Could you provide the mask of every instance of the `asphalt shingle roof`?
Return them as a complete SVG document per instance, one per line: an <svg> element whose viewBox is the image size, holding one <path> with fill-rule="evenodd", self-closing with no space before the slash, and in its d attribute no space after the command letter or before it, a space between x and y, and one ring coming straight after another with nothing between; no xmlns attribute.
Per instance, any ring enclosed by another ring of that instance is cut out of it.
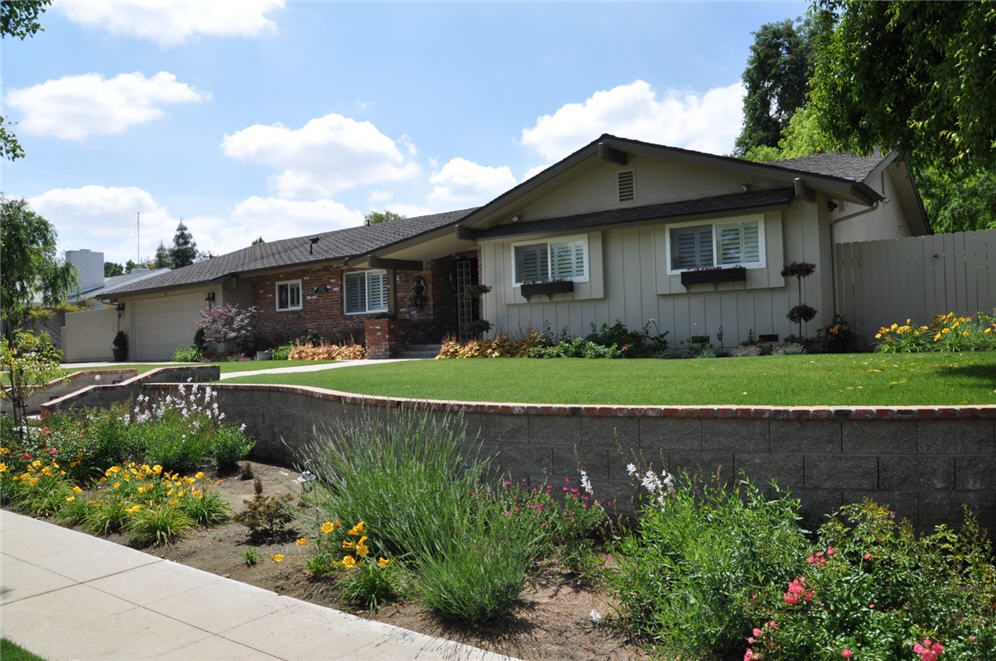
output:
<svg viewBox="0 0 996 661"><path fill-rule="evenodd" d="M788 203L794 199L794 188L779 188L721 195L688 200L595 212L534 221L500 225L480 233L480 238L493 238L530 233L576 229L655 219L723 211L742 210Z"/></svg>
<svg viewBox="0 0 996 661"><path fill-rule="evenodd" d="M309 263L343 259L364 254L458 221L474 209L466 209L332 231L258 244L115 289L115 295L214 281L236 273ZM312 248L310 240L313 236L319 238Z"/></svg>
<svg viewBox="0 0 996 661"><path fill-rule="evenodd" d="M808 173L834 177L859 182L863 181L882 160L882 156L878 154L867 156L858 156L849 154L833 153L826 153L796 158L767 162L766 165L774 166Z"/></svg>

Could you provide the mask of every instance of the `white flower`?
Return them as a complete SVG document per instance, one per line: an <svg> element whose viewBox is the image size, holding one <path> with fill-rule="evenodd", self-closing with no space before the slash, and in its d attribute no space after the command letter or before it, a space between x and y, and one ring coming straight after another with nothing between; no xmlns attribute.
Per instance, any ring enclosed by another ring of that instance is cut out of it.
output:
<svg viewBox="0 0 996 661"><path fill-rule="evenodd" d="M629 463L626 468L627 472L630 476L634 476L637 474L638 470L636 466L632 463Z"/></svg>
<svg viewBox="0 0 996 661"><path fill-rule="evenodd" d="M596 624L600 622L602 618L602 614L596 609L592 608L589 615L592 622Z"/></svg>
<svg viewBox="0 0 996 661"><path fill-rule="evenodd" d="M101 376L102 375L98 374L94 376L94 380L97 382L101 381Z"/></svg>
<svg viewBox="0 0 996 661"><path fill-rule="evenodd" d="M586 472L583 469L580 473L580 477L581 485L585 492L589 494L593 494L592 486L589 478Z"/></svg>

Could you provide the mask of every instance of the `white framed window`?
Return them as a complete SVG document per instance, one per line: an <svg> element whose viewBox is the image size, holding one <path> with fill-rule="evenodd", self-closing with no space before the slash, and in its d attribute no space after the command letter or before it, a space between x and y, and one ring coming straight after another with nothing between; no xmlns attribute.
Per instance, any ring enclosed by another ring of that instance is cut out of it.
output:
<svg viewBox="0 0 996 661"><path fill-rule="evenodd" d="M763 217L755 216L705 223L682 223L669 226L667 233L668 273L676 273L686 270L740 266L755 268L764 267L764 246Z"/></svg>
<svg viewBox="0 0 996 661"><path fill-rule="evenodd" d="M301 280L294 280L290 281L276 282L276 307L277 311L296 310L302 309L301 284Z"/></svg>
<svg viewBox="0 0 996 661"><path fill-rule="evenodd" d="M557 280L568 280L576 282L588 282L589 272L588 241L586 236L573 236L548 241L513 244L513 269L516 285L531 282L545 282Z"/></svg>
<svg viewBox="0 0 996 661"><path fill-rule="evenodd" d="M344 274L344 305L346 314L356 314L382 312L388 311L388 283L387 272L383 270L368 270L348 273Z"/></svg>

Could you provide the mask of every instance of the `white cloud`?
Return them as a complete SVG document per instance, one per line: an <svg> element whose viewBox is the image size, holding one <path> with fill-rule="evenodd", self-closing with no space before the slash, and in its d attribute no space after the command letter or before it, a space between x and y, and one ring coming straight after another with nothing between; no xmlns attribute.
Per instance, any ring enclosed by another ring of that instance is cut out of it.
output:
<svg viewBox="0 0 996 661"><path fill-rule="evenodd" d="M86 248L105 253L105 260L123 263L129 259L136 260L136 212L141 211L141 258L150 258L161 240L166 246L171 243L179 217L168 210L148 192L138 187L109 187L92 185L71 189L54 189L27 200L32 208L51 222L58 232L60 250ZM255 196L238 203L226 216L185 216L182 220L191 232L199 250L217 255L246 247L254 238L261 236L267 241L361 225L364 215L332 200L300 201Z"/></svg>
<svg viewBox="0 0 996 661"><path fill-rule="evenodd" d="M96 73L64 77L10 92L5 101L24 115L17 129L33 134L49 136L69 140L80 140L91 134L119 134L133 125L148 122L162 117L164 104L202 101L209 95L177 81L175 75L167 72L160 72L149 78L139 72L123 74L107 79Z"/></svg>
<svg viewBox="0 0 996 661"><path fill-rule="evenodd" d="M56 6L69 20L90 27L102 28L112 33L152 40L165 47L182 43L192 36L255 36L276 30L276 25L267 15L284 7L284 0L196 0L192 1L134 0L123 2L112 0L88 0L72 2L59 2Z"/></svg>
<svg viewBox="0 0 996 661"><path fill-rule="evenodd" d="M283 171L273 177L272 183L281 198L314 198L327 196L356 186L406 180L420 173L422 168L402 152L414 153L414 146L404 137L396 142L382 133L370 122L360 122L335 113L308 121L301 129L289 129L280 124L251 126L233 134L224 136L222 147L225 154L232 158L262 163Z"/></svg>
<svg viewBox="0 0 996 661"><path fill-rule="evenodd" d="M412 218L440 212L440 209L420 205L398 203L387 205L385 210L399 214L407 218Z"/></svg>
<svg viewBox="0 0 996 661"><path fill-rule="evenodd" d="M582 103L567 103L552 114L539 117L535 125L522 131L521 143L534 149L547 160L559 160L606 132L623 137L720 154L729 153L740 130L745 89L740 81L727 87L714 88L702 93L669 89L658 94L647 81L638 80L630 84L596 92Z"/></svg>
<svg viewBox="0 0 996 661"><path fill-rule="evenodd" d="M372 204L382 204L389 201L393 198L393 192L389 190L373 190L368 197L368 201Z"/></svg>
<svg viewBox="0 0 996 661"><path fill-rule="evenodd" d="M513 186L518 182L508 166L495 167L484 166L460 157L452 159L430 177L430 182L434 187L428 198L429 203L471 205L485 203Z"/></svg>
<svg viewBox="0 0 996 661"><path fill-rule="evenodd" d="M522 181L525 181L533 177L546 169L552 165L552 163L547 163L547 164L535 166L528 169L523 176Z"/></svg>

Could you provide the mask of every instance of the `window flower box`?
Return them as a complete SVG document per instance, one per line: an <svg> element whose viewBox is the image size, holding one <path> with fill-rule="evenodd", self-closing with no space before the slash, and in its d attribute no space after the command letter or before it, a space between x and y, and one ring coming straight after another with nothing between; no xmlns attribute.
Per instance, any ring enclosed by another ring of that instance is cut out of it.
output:
<svg viewBox="0 0 996 661"><path fill-rule="evenodd" d="M520 286L520 293L524 298L528 298L534 295L544 294L549 296L554 294L574 292L574 281L546 281L548 282L529 283L525 283Z"/></svg>
<svg viewBox="0 0 996 661"><path fill-rule="evenodd" d="M681 274L681 284L684 286L695 284L746 281L747 271L745 267L731 267L727 268L716 268L682 271Z"/></svg>

